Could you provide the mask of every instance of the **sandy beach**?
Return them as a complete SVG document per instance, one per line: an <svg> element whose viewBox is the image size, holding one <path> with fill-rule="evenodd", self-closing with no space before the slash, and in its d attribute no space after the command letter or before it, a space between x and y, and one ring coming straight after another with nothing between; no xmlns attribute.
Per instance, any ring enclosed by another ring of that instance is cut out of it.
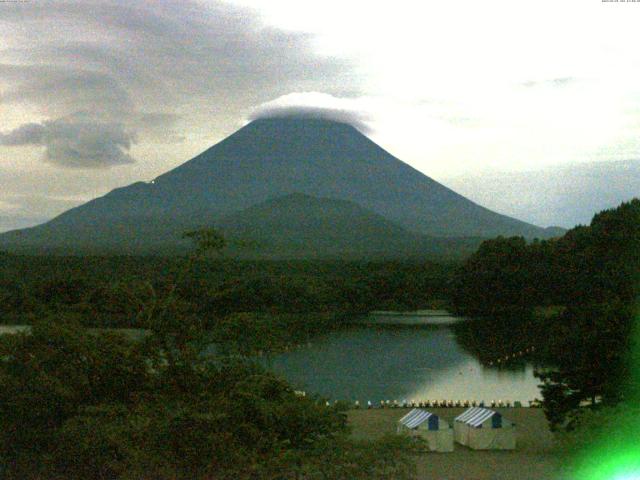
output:
<svg viewBox="0 0 640 480"><path fill-rule="evenodd" d="M515 423L517 430L517 447L515 451L475 451L457 444L453 453L438 453L428 452L421 455L418 461L419 478L439 480L536 480L559 479L558 470L559 460L553 453L553 435L549 430L542 409L516 408L495 409ZM397 420L407 413L408 408L389 409L351 410L347 416L353 431L352 435L357 438L375 438L385 434L395 432ZM463 412L463 408L435 408L430 410L448 421L452 424L454 417Z"/></svg>

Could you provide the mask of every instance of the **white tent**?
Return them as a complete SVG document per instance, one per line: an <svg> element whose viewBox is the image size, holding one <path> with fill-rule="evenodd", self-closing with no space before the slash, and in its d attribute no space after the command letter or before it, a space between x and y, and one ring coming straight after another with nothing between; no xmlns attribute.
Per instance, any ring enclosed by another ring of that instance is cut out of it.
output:
<svg viewBox="0 0 640 480"><path fill-rule="evenodd" d="M404 416L398 421L397 432L405 434L419 436L425 440L430 451L443 452L449 452L453 451L453 431L448 423L432 413L422 409L412 409L409 413Z"/></svg>
<svg viewBox="0 0 640 480"><path fill-rule="evenodd" d="M499 413L489 409L478 407L474 407L467 410L454 420L454 431L455 441L470 448L480 450L490 449L501 450L510 450L515 449L516 443L516 436L515 425L511 422L507 420Z"/></svg>

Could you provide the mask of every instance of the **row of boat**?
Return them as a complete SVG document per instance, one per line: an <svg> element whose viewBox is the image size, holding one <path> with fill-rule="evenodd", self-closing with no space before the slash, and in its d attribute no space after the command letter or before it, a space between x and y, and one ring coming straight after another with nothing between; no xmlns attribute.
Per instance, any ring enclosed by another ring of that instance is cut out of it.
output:
<svg viewBox="0 0 640 480"><path fill-rule="evenodd" d="M379 404L369 401L362 405L357 399L352 406L357 409L362 408L372 409L373 408L463 408L480 407L503 408L519 408L523 407L522 401L496 400L492 400L489 402L473 400L433 400L419 401L413 400L409 401L405 400L401 402L397 400L381 400ZM540 406L540 402L537 398L529 401L529 407L534 408ZM330 402L326 400L326 406L331 406ZM334 404L342 403L336 400Z"/></svg>

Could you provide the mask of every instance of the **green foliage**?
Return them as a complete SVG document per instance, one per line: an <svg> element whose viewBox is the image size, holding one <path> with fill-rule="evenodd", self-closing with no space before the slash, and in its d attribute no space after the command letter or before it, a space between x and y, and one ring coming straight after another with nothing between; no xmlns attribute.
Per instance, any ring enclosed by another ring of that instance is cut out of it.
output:
<svg viewBox="0 0 640 480"><path fill-rule="evenodd" d="M114 405L89 409L65 424L58 438L58 447L51 461L59 472L77 472L79 478L107 469L114 478L215 478L219 475L230 478L254 467L278 452L305 448L320 439L332 438L344 430L344 417L310 400L296 397L287 385L270 375L250 365L229 364L201 371L190 392L178 396L169 391L161 391L127 409Z"/></svg>
<svg viewBox="0 0 640 480"><path fill-rule="evenodd" d="M589 227L578 227L559 240L559 247L563 252L568 265L567 284L567 309L550 333L553 342L549 342L548 355L554 362L554 368L541 372L545 411L553 428L573 429L581 406L588 402L592 408L597 404L610 405L629 397L638 390L637 379L633 371L638 366L629 363L636 315L640 267L640 200L636 199L617 208L597 214Z"/></svg>
<svg viewBox="0 0 640 480"><path fill-rule="evenodd" d="M297 314L275 314L246 312L248 313L233 313L221 319L212 330L208 332L207 338L216 345L218 352L230 355L250 355L258 352L271 353L282 351L294 345L307 343L316 335L328 332L341 326L342 320L341 316L331 313Z"/></svg>
<svg viewBox="0 0 640 480"><path fill-rule="evenodd" d="M4 279L0 281L0 318L12 315L19 316L23 316L31 312L34 312L36 308L34 302L33 294L29 290L25 284L20 281L12 281L8 279Z"/></svg>
<svg viewBox="0 0 640 480"><path fill-rule="evenodd" d="M207 350L208 340L203 336L202 323L179 295L179 286L206 253L223 245L214 231L193 234L198 247L161 292L149 285L149 302L142 302L138 315L150 331L147 337L135 343L115 334L92 334L77 322L50 318L33 326L31 334L8 335L0 338L0 464L7 465L6 478L15 479L200 479L300 478L302 472L309 478L410 478L415 466L402 440L388 439L382 443L358 444L347 439L346 416L340 407L329 408L315 398L299 397L285 382L242 357L212 357ZM232 337L240 334L234 328L251 328L241 317L228 322Z"/></svg>
<svg viewBox="0 0 640 480"><path fill-rule="evenodd" d="M456 342L484 364L496 368L516 370L524 370L528 363L542 363L546 357L545 352L539 346L548 343L548 329L551 322L543 319L533 312L517 311L510 314L503 312L490 317L471 318L467 321L450 326L456 336ZM526 352L525 356L510 358L508 362L494 363L497 359L512 355L517 352ZM539 347L534 351L528 350L533 346Z"/></svg>
<svg viewBox="0 0 640 480"><path fill-rule="evenodd" d="M56 433L61 426L85 407L105 402L131 403L135 392L141 392L148 388L151 380L142 356L135 345L130 344L125 338L114 334L91 335L72 322L48 322L44 321L33 326L31 334L22 333L0 337L0 457L12 458L18 466L22 464L25 456L45 454L56 445Z"/></svg>
<svg viewBox="0 0 640 480"><path fill-rule="evenodd" d="M244 312L265 311L304 312L323 311L332 305L332 301L339 294L331 286L314 277L308 278L303 277L256 275L243 278L235 278L229 282L225 282L220 288L207 302L206 308L213 313L224 315L239 311Z"/></svg>
<svg viewBox="0 0 640 480"><path fill-rule="evenodd" d="M116 335L92 335L77 325L54 323L34 326L33 333L2 336L0 355L0 456L10 467L9 478L24 478L39 474L52 478L207 478L219 472L232 472L247 468L278 451L309 448L320 439L327 440L345 432L345 416L311 399L298 397L287 384L252 363L232 361L186 363L189 357L181 358L181 369L168 364L152 369L143 349Z"/></svg>
<svg viewBox="0 0 640 480"><path fill-rule="evenodd" d="M286 383L252 363L233 359L186 364L179 372L169 366L150 369L148 360L135 345L115 335L93 335L76 325L58 326L35 326L33 335L21 334L3 337L0 367L0 458L7 467L6 478L125 479L293 478L303 473L306 478L413 478L415 446L402 438L388 438L380 442L355 442L348 439L345 414L312 398L297 396Z"/></svg>
<svg viewBox="0 0 640 480"><path fill-rule="evenodd" d="M319 261L273 262L246 262L209 258L192 262L188 275L184 275L184 259L144 257L12 257L11 261L0 263L0 313L4 314L0 321L18 323L25 315L46 312L58 314L71 311L81 314L83 324L95 327L140 327L141 309L167 294L175 284L175 297L196 313L205 316L252 311L288 313L307 313L321 311L363 312L373 309L409 309L426 308L435 303L446 302L449 294L449 281L454 265L425 262L335 262Z"/></svg>
<svg viewBox="0 0 640 480"><path fill-rule="evenodd" d="M532 252L523 237L504 238L499 236L497 239L483 242L477 252L467 259L455 276L452 290L453 294L452 301L457 310L467 315L492 315L499 313L530 310L539 303L539 297L534 287L536 284L532 274Z"/></svg>
<svg viewBox="0 0 640 480"><path fill-rule="evenodd" d="M222 250L226 245L226 241L222 234L212 228L206 228L204 229L194 230L187 232L183 235L183 238L193 241L195 245L195 255L199 256L213 251L216 252Z"/></svg>
<svg viewBox="0 0 640 480"><path fill-rule="evenodd" d="M33 318L49 317L53 320L72 315L85 326L103 328L167 329L173 323L171 343L186 344L180 337L184 318L188 318L190 335L229 341L228 348L240 343L243 352L278 350L307 340L320 331L339 327L345 318L372 310L410 310L444 305L447 301L450 275L454 266L430 263L396 262L239 262L197 253L185 260L147 257L95 257L85 258L63 257L11 257L0 263L0 322L10 324L30 324Z"/></svg>
<svg viewBox="0 0 640 480"><path fill-rule="evenodd" d="M538 357L548 365L537 373L543 382L542 389L545 412L553 429L574 429L582 407L614 404L639 389L637 378L632 375L629 359L636 303L640 284L640 200L636 199L595 215L590 226L577 226L558 239L527 244L522 238L500 238L483 243L479 250L467 260L454 276L452 302L458 311L471 315L496 316L508 312L515 315L523 325L516 325L510 335L526 332L526 341L536 344ZM533 318L530 313L534 307L556 304L565 306L564 312L552 320ZM499 337L500 328L489 322L484 322ZM473 334L465 336L473 339Z"/></svg>
<svg viewBox="0 0 640 480"><path fill-rule="evenodd" d="M568 257L572 278L571 300L578 303L586 302L597 303L608 302L613 298L617 298L626 303L635 302L640 284L640 199L635 199L630 202L621 204L618 208L603 211L595 215L590 227L579 227L569 232L562 240L564 250L572 253Z"/></svg>
<svg viewBox="0 0 640 480"><path fill-rule="evenodd" d="M562 314L552 331L555 342L547 342L546 357L553 359L553 367L541 370L537 375L542 381L543 405L552 429L575 429L576 415L580 415L580 406L587 404L591 407L614 404L624 398L623 386L630 377L631 366L627 361L633 313L632 308L618 301L612 303L583 305L572 307Z"/></svg>

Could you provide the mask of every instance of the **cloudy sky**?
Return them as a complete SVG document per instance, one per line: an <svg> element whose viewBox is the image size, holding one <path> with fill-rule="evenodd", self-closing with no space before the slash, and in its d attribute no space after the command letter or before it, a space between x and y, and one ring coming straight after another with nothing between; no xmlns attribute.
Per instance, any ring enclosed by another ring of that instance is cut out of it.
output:
<svg viewBox="0 0 640 480"><path fill-rule="evenodd" d="M336 0L305 2L290 0L164 0L160 1L112 0L28 0L0 3L0 231L41 221L81 202L138 180L148 180L192 157L257 116L295 108L324 109L339 119L351 120L391 153L438 180L497 171L522 171L581 162L636 159L640 150L640 3L603 2L599 0L528 1L486 0L373 2Z"/></svg>

